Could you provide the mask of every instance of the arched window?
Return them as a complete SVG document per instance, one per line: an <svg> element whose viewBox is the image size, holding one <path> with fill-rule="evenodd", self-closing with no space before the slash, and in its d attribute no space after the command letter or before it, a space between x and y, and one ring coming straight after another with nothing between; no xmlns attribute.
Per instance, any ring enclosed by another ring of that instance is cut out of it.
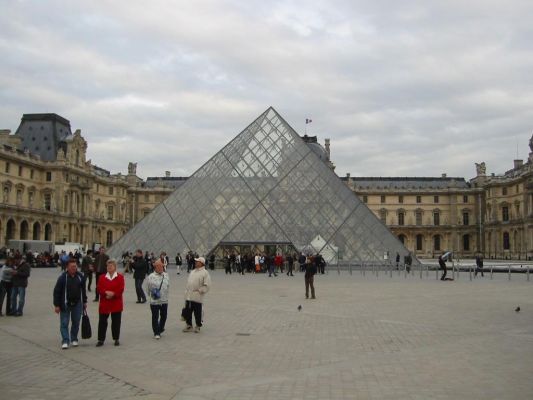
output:
<svg viewBox="0 0 533 400"><path fill-rule="evenodd" d="M52 240L52 227L49 223L45 225L45 236L44 240L48 240L48 241Z"/></svg>
<svg viewBox="0 0 533 400"><path fill-rule="evenodd" d="M25 221L25 220L21 222L20 229L20 239L23 240L27 240L28 238L28 231L29 229L27 221Z"/></svg>
<svg viewBox="0 0 533 400"><path fill-rule="evenodd" d="M14 239L15 231L15 223L13 219L9 219L6 226L6 238L9 242L10 239Z"/></svg>
<svg viewBox="0 0 533 400"><path fill-rule="evenodd" d="M35 222L33 226L33 234L32 236L33 240L40 240L41 230L41 226L39 222Z"/></svg>
<svg viewBox="0 0 533 400"><path fill-rule="evenodd" d="M510 250L510 236L508 232L504 232L503 235L503 249L506 250Z"/></svg>
<svg viewBox="0 0 533 400"><path fill-rule="evenodd" d="M405 245L406 243L406 236L402 234L401 233L398 237L402 244Z"/></svg>

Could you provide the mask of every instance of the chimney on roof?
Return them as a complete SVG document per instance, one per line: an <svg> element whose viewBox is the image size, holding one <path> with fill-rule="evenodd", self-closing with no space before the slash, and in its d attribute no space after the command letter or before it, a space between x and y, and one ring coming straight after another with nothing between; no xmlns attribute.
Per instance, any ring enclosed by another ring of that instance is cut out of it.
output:
<svg viewBox="0 0 533 400"><path fill-rule="evenodd" d="M447 174L446 173L442 173L441 176L441 178L447 178Z"/></svg>
<svg viewBox="0 0 533 400"><path fill-rule="evenodd" d="M519 159L515 159L514 162L514 169L517 169L523 166L523 160Z"/></svg>
<svg viewBox="0 0 533 400"><path fill-rule="evenodd" d="M168 178L170 177L170 171L165 171L165 177Z"/></svg>

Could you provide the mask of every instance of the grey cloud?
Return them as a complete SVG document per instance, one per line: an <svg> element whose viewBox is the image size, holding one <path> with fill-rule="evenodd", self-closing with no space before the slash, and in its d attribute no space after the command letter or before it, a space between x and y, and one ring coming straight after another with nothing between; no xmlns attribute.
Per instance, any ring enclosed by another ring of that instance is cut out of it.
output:
<svg viewBox="0 0 533 400"><path fill-rule="evenodd" d="M88 157L106 169L124 172L128 161L137 161L142 176L156 175L167 169L178 175L189 175L270 105L274 106L298 132L305 132L304 118L313 118L307 133L331 138L333 158L339 175L439 175L443 173L472 177L473 163L486 159L489 171L502 172L509 169L519 141L519 157L527 158L527 142L533 130L530 115L533 104L532 6L529 1L514 1L510 4L494 1L398 2L382 1L304 1L245 2L235 1L155 2L149 3L125 1L101 2L29 1L8 3L0 17L3 28L0 49L5 56L0 68L1 127L15 129L22 112L56 112L71 120L73 128L81 128L89 143Z"/></svg>

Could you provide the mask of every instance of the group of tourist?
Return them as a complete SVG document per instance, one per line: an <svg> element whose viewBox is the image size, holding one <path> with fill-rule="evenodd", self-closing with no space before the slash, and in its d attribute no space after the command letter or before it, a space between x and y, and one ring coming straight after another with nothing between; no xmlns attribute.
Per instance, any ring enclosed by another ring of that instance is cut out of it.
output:
<svg viewBox="0 0 533 400"><path fill-rule="evenodd" d="M24 308L26 289L28 285L28 281L31 271L30 265L19 252L12 257L8 256L5 263L1 269L0 284L0 315L3 315L3 305L5 299L6 305L5 314L9 316L22 317Z"/></svg>
<svg viewBox="0 0 533 400"><path fill-rule="evenodd" d="M84 264L82 261L82 272L78 272L77 263L74 258L68 260L66 270L58 278L53 291L53 302L55 311L60 317L60 331L63 349L79 346L79 329L82 315L87 306L87 291L90 291L90 283L86 286L88 276L94 272L96 276L95 301L99 302L98 311L99 315L96 347L101 347L105 343L109 317L111 320L111 335L115 346L119 346L122 315L124 308L123 294L125 289L125 276L117 272L117 262L105 255L105 248L101 247L93 260L89 252ZM170 281L165 264L161 258L153 261L153 271L148 275L148 264L141 250L137 250L131 264L134 276L138 304L148 301L142 285L146 278L147 293L150 303L152 331L155 339L160 339L166 327ZM205 267L205 259L199 256L195 260L195 268L189 275L186 288L185 303L182 314L186 324L183 332L199 332L202 325L202 307L203 299L211 285L210 276ZM195 319L194 330L192 320L193 314Z"/></svg>

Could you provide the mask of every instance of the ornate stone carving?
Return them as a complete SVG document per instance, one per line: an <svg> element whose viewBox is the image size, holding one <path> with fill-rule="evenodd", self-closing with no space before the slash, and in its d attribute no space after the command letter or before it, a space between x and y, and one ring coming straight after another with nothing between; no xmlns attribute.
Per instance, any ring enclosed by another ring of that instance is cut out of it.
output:
<svg viewBox="0 0 533 400"><path fill-rule="evenodd" d="M128 174L135 175L136 175L136 173L137 163L129 162L128 167Z"/></svg>
<svg viewBox="0 0 533 400"><path fill-rule="evenodd" d="M475 163L477 176L482 176L486 175L486 166L485 162L480 162L482 163Z"/></svg>

